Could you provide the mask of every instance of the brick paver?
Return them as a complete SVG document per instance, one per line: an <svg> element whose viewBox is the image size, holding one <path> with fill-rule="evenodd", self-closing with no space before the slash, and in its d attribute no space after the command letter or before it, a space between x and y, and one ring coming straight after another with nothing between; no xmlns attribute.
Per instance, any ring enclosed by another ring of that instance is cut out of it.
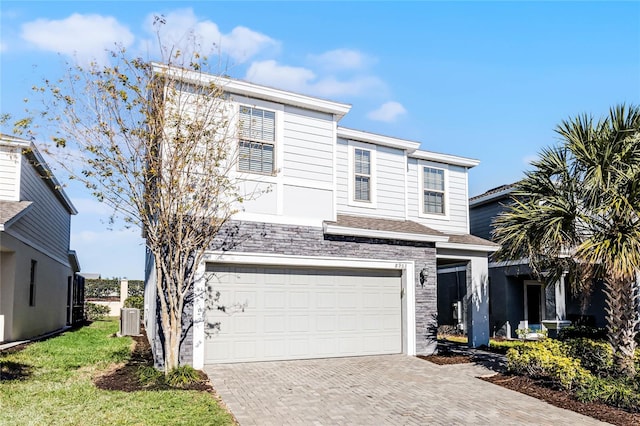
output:
<svg viewBox="0 0 640 426"><path fill-rule="evenodd" d="M439 366L417 358L402 355L359 357L219 365L209 365L204 368L217 391L242 425L491 425L590 425L605 424L588 417L552 406L536 399L481 380L476 377L493 373L484 367L473 364Z"/></svg>

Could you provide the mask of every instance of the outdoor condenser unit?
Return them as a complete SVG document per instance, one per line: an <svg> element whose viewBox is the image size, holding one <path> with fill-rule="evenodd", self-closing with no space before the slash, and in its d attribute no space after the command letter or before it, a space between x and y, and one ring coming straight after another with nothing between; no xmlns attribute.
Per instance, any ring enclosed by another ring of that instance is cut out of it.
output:
<svg viewBox="0 0 640 426"><path fill-rule="evenodd" d="M120 335L125 336L136 336L140 335L140 310L136 308L122 308L120 314Z"/></svg>

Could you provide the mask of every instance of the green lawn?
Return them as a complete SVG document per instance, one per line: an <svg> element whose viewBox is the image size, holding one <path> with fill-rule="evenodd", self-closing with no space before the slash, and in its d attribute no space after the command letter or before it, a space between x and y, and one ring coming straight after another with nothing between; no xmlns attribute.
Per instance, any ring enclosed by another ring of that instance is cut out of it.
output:
<svg viewBox="0 0 640 426"><path fill-rule="evenodd" d="M45 341L32 344L23 350L12 354L0 353L0 368L5 372L22 373L22 378L0 381L0 424L5 425L159 425L224 425L233 424L231 417L209 393L194 391L172 390L125 392L100 390L93 385L92 378L111 367L128 359L133 341L127 337L112 337L118 330L118 322L111 320L95 322L88 326Z"/></svg>

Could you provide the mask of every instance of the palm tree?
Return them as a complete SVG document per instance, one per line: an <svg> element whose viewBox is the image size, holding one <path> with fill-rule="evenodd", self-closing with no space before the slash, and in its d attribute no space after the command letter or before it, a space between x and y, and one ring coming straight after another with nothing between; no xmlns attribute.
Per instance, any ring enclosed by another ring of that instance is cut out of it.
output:
<svg viewBox="0 0 640 426"><path fill-rule="evenodd" d="M638 285L640 269L640 107L620 105L610 109L608 116L596 121L586 114L563 122L555 129L560 138L560 145L542 150L539 160L532 163L534 167L516 187L513 204L494 221L495 237L502 248L498 255L503 259L528 259L534 273L553 283L561 274L571 274L574 292L587 291L594 280L602 280L605 286L607 329L608 339L613 351L615 368L619 375L635 376L634 355L636 345L635 338L640 322L638 311Z"/></svg>

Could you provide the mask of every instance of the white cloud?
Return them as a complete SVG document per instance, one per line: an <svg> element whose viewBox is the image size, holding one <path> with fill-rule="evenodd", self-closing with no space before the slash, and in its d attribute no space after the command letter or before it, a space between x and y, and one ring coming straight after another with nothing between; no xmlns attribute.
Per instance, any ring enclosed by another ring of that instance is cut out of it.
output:
<svg viewBox="0 0 640 426"><path fill-rule="evenodd" d="M394 101L390 101L383 104L377 109L368 113L367 117L372 120L385 122L390 123L396 121L398 117L406 113L406 109L399 103Z"/></svg>
<svg viewBox="0 0 640 426"><path fill-rule="evenodd" d="M384 83L375 76L357 76L342 80L330 76L318 79L317 75L307 68L282 65L273 60L252 62L244 78L255 83L267 85L297 92L325 97L340 97L354 95L360 95L374 91L382 91L386 90Z"/></svg>
<svg viewBox="0 0 640 426"><path fill-rule="evenodd" d="M246 79L253 82L273 86L278 88L300 92L304 92L309 87L310 82L316 78L315 72L305 68L280 65L274 60L267 60L252 63L246 74Z"/></svg>
<svg viewBox="0 0 640 426"><path fill-rule="evenodd" d="M222 33L216 23L208 20L199 20L191 8L176 10L162 16L165 23L158 27L154 26L155 17L160 15L154 12L146 17L145 30L154 36L146 42L154 50L153 54L157 54L158 47L156 33L159 27L160 38L165 48L177 47L184 51L191 52L194 48L198 50L198 53L206 55L219 53L227 56L238 63L242 63L266 50L277 50L280 44L275 40L263 34L242 26L237 26L228 33Z"/></svg>
<svg viewBox="0 0 640 426"><path fill-rule="evenodd" d="M128 48L133 43L134 37L127 27L123 26L113 17L94 14L82 15L77 13L61 20L38 19L22 25L22 38L32 43L40 49L60 53L71 56L76 55L80 61L96 60L105 63L108 57L104 49L113 49L116 43Z"/></svg>
<svg viewBox="0 0 640 426"><path fill-rule="evenodd" d="M318 55L309 55L309 58L315 63L324 69L333 70L355 70L365 68L375 61L374 59L356 50L342 48L328 51Z"/></svg>

